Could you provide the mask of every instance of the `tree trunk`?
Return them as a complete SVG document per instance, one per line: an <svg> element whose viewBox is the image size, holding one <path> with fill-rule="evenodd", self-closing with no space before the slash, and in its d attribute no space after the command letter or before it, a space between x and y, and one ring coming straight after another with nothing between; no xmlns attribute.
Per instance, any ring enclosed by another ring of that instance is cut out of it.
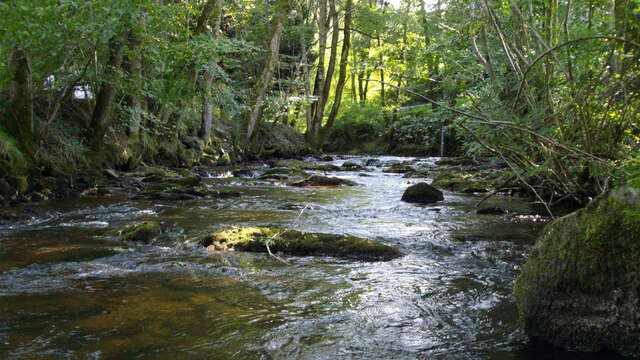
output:
<svg viewBox="0 0 640 360"><path fill-rule="evenodd" d="M317 21L318 26L319 42L318 62L314 84L313 95L317 100L310 104L310 119L306 134L308 139L311 143L315 143L317 139L319 126L317 123L318 121L318 116L317 114L319 109L325 82L325 63L326 43L328 30L327 11L327 0L320 0L319 5ZM322 115L320 115L320 119L322 119Z"/></svg>
<svg viewBox="0 0 640 360"><path fill-rule="evenodd" d="M131 117L128 132L129 137L137 141L139 138L140 129L142 121L143 106L142 105L143 101L141 96L143 83L142 58L142 53L139 47L142 45L141 32L144 27L144 14L142 13L139 20L139 28L132 31L129 37L129 44L127 64L127 73L133 84L133 92L126 95L125 100L129 107L131 112Z"/></svg>
<svg viewBox="0 0 640 360"><path fill-rule="evenodd" d="M213 80L213 76L210 72L206 71L203 75L203 79L201 80L203 91L201 122L201 125L199 135L201 139L205 142L205 144L209 142L211 135L212 124L213 114L213 106L211 102L211 88Z"/></svg>
<svg viewBox="0 0 640 360"><path fill-rule="evenodd" d="M102 148L104 137L110 125L109 114L112 103L116 93L116 88L114 84L118 81L122 64L125 45L126 36L116 35L109 41L109 47L111 50L106 72L106 79L103 83L98 93L91 120L92 137L91 142L92 150L96 153L100 153Z"/></svg>
<svg viewBox="0 0 640 360"><path fill-rule="evenodd" d="M269 48L269 56L265 65L262 73L255 87L255 96L251 112L249 114L246 139L249 143L251 139L262 115L262 107L266 92L270 84L278 62L280 42L284 29L284 22L289 11L289 5L288 0L279 0L276 4L276 13L273 22L274 27Z"/></svg>
<svg viewBox="0 0 640 360"><path fill-rule="evenodd" d="M335 122L341 103L343 91L346 82L347 68L349 54L351 42L351 20L352 18L351 13L353 5L353 0L347 0L344 21L343 42L341 52L340 64L338 81L336 85L334 100L327 122L322 134L323 140L327 133L331 128Z"/></svg>
<svg viewBox="0 0 640 360"><path fill-rule="evenodd" d="M207 145L210 140L212 132L213 110L211 99L212 94L211 89L213 82L213 75L206 69L199 80L199 85L202 92L202 101L201 122L199 134L200 137ZM215 22L213 28L213 37L218 36L220 31L221 4L220 0L209 0L206 4L200 17L195 31L196 35L206 32L206 24L213 18Z"/></svg>
<svg viewBox="0 0 640 360"><path fill-rule="evenodd" d="M10 110L7 115L6 126L9 133L18 140L20 148L27 156L32 157L35 153L35 140L33 128L33 90L31 82L31 68L28 57L23 51L17 48L9 48L9 65L12 69L12 78L9 87L9 94Z"/></svg>
<svg viewBox="0 0 640 360"><path fill-rule="evenodd" d="M317 102L316 119L316 136L320 137L320 130L322 127L322 123L325 107L330 94L333 76L335 69L337 54L337 50L339 38L339 24L338 13L336 7L335 0L330 0L330 16L332 23L332 36L330 48L330 57L324 84L321 95L321 99ZM320 146L321 142L316 145Z"/></svg>

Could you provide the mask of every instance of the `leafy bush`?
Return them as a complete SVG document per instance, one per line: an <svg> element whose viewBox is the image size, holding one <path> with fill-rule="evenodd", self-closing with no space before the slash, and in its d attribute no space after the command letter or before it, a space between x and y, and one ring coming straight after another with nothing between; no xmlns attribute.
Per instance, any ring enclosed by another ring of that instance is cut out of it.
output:
<svg viewBox="0 0 640 360"><path fill-rule="evenodd" d="M333 151L340 151L349 150L371 141L377 140L384 131L385 123L384 109L378 105L372 104L361 104L351 103L349 104L344 104L342 109L328 135L324 146L326 150Z"/></svg>

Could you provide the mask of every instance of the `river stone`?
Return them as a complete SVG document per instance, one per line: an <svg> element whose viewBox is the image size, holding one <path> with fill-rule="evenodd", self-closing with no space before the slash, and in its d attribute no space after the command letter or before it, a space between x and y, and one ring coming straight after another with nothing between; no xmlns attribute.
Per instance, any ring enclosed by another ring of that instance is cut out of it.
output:
<svg viewBox="0 0 640 360"><path fill-rule="evenodd" d="M129 224L119 231L120 236L123 240L127 241L148 243L149 242L160 235L162 231L160 224L154 221L148 221L141 223L133 224Z"/></svg>
<svg viewBox="0 0 640 360"><path fill-rule="evenodd" d="M358 184L350 180L334 177L330 177L314 174L305 179L297 182L291 183L292 186L303 187L311 187L315 186L326 187L333 187L345 185L350 186L358 185Z"/></svg>
<svg viewBox="0 0 640 360"><path fill-rule="evenodd" d="M383 169L382 171L386 173L403 173L412 172L416 170L413 166L405 164L406 163L401 163L399 164L394 164L388 167Z"/></svg>
<svg viewBox="0 0 640 360"><path fill-rule="evenodd" d="M363 166L354 162L352 162L348 161L348 162L343 163L342 167L341 165L342 170L353 171L362 171L367 169Z"/></svg>
<svg viewBox="0 0 640 360"><path fill-rule="evenodd" d="M304 178L310 175L306 172L298 168L280 167L271 168L266 170L261 177L262 178L274 175L289 177L300 177Z"/></svg>
<svg viewBox="0 0 640 360"><path fill-rule="evenodd" d="M397 248L386 244L363 238L347 235L326 234L318 233L308 233L274 227L230 227L204 236L200 241L201 245L207 248L208 252L213 253L219 251L231 251L268 252L265 243L269 243L271 252L281 252L286 254L302 256L329 256L374 261L387 261L403 255Z"/></svg>
<svg viewBox="0 0 640 360"><path fill-rule="evenodd" d="M413 203L433 203L444 200L444 197L442 192L426 183L421 182L416 184L409 186L405 191L401 199L403 201Z"/></svg>
<svg viewBox="0 0 640 360"><path fill-rule="evenodd" d="M232 176L238 178L245 178L245 179L249 178L253 178L255 175L254 171L250 169L237 169L232 171Z"/></svg>
<svg viewBox="0 0 640 360"><path fill-rule="evenodd" d="M514 291L520 316L527 334L535 341L546 342L565 349L576 351L597 351L601 349L609 349L626 356L640 357L640 184L633 186L627 185L612 189L598 197L585 208L558 219L548 225L538 241L516 282Z"/></svg>

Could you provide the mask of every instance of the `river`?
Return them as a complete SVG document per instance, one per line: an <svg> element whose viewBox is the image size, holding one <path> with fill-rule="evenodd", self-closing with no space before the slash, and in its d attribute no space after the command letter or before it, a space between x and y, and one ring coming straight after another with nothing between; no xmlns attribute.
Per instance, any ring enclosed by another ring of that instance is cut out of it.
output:
<svg viewBox="0 0 640 360"><path fill-rule="evenodd" d="M568 359L571 354L529 344L519 328L511 289L527 252L545 220L537 216L476 215L474 206L482 196L445 192L445 201L428 206L400 202L404 189L420 179L406 179L374 167L372 172L341 172L332 174L358 182L360 186L329 189L294 188L281 183L235 178L226 173L215 173L205 182L241 192L240 198L182 201L137 201L118 196L53 201L31 207L35 218L0 226L0 358L13 359L397 359ZM198 236L227 225L277 224L296 230L357 235L397 246L407 255L389 262L363 262L325 257L286 257L290 264L284 264L264 254L236 253L209 256L197 243ZM133 221L152 219L163 223L164 234L150 245L126 243L106 234ZM501 207L523 215L531 212L527 203L519 199L494 197L484 205ZM426 166L434 166L436 158L414 160ZM377 157L382 162L410 160L406 158ZM332 162L339 166L345 159Z"/></svg>

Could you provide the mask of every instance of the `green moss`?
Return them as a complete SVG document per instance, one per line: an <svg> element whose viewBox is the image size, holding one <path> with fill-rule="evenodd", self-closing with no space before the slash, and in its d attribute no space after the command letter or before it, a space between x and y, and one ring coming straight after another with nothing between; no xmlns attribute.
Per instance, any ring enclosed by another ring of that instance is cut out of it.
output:
<svg viewBox="0 0 640 360"><path fill-rule="evenodd" d="M305 187L324 187L349 186L354 186L359 184L350 180L333 177L328 177L316 174L313 174L305 179L291 183L290 186Z"/></svg>
<svg viewBox="0 0 640 360"><path fill-rule="evenodd" d="M167 177L171 176L171 173L165 169L157 167L146 167L141 170L143 176L152 176Z"/></svg>
<svg viewBox="0 0 640 360"><path fill-rule="evenodd" d="M267 252L265 241L270 241L270 251L303 256L312 256L322 255L369 260L389 260L401 256L401 252L392 246L366 239L348 235L343 235L312 233L307 233L280 228L266 227L231 227L207 235L200 240L202 245L213 251L225 251L234 250L256 252Z"/></svg>
<svg viewBox="0 0 640 360"><path fill-rule="evenodd" d="M412 166L405 164L394 164L390 166L384 169L383 168L383 172L388 173L403 173L414 172L415 168Z"/></svg>
<svg viewBox="0 0 640 360"><path fill-rule="evenodd" d="M474 174L467 174L448 172L444 172L437 175L434 179L431 185L438 188L445 189L453 191L469 193L482 192L487 192L492 186L486 181L479 179Z"/></svg>
<svg viewBox="0 0 640 360"><path fill-rule="evenodd" d="M336 165L328 164L318 164L311 162L294 159L287 159L285 160L278 160L273 163L274 167L296 168L298 169L305 170L328 171L338 171L342 169Z"/></svg>
<svg viewBox="0 0 640 360"><path fill-rule="evenodd" d="M148 243L149 242L160 235L163 232L158 222L151 221L137 224L129 224L119 231L120 236L123 240L127 241Z"/></svg>
<svg viewBox="0 0 640 360"><path fill-rule="evenodd" d="M618 323L620 318L637 316L637 313L623 314L631 309L637 309L637 305L628 306L614 302L609 304L615 291L620 291L624 294L637 294L640 290L640 190L630 187L618 187L596 198L585 208L558 219L548 225L529 258L515 284L514 291L520 316L524 321L525 328L532 336L544 338L561 346L566 342L585 349L598 349L601 343L618 342L625 336L630 336L637 343L639 329L637 324L627 328ZM627 330L637 335L623 335ZM560 327L561 320L566 318L567 322ZM618 326L626 330L611 330Z"/></svg>
<svg viewBox="0 0 640 360"><path fill-rule="evenodd" d="M0 173L7 175L12 175L24 173L26 169L26 158L17 145L17 141L4 132L0 128Z"/></svg>
<svg viewBox="0 0 640 360"><path fill-rule="evenodd" d="M291 177L306 177L310 174L298 168L279 167L275 167L267 170L264 172L263 176L276 175L283 175Z"/></svg>

